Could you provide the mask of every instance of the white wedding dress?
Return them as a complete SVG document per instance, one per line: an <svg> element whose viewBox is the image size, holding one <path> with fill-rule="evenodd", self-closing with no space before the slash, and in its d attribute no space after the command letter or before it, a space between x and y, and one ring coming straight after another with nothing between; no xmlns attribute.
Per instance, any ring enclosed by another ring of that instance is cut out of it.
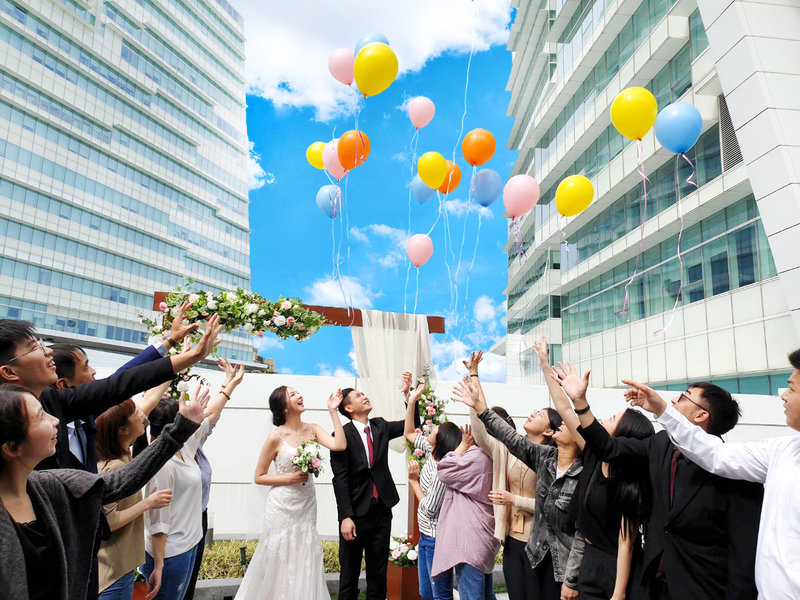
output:
<svg viewBox="0 0 800 600"><path fill-rule="evenodd" d="M317 510L313 476L310 476L305 484L300 483L272 487L268 494L265 507L263 533L235 598L237 600L331 600L324 579L321 541L316 529ZM297 470L291 460L296 456L297 450L283 441L274 462L279 475Z"/></svg>

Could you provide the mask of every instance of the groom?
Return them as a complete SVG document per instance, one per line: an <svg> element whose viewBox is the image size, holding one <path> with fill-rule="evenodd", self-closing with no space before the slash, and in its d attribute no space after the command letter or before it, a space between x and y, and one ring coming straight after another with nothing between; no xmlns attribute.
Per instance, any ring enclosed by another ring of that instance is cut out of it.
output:
<svg viewBox="0 0 800 600"><path fill-rule="evenodd" d="M331 453L331 465L333 473L333 486L337 504L340 526L339 551L340 565L339 600L356 600L358 596L358 581L361 569L362 555L366 554L366 566L367 600L385 600L387 589L386 577L391 533L391 508L399 502L399 497L388 466L388 446L390 439L403 436L404 420L387 421L382 418L368 419L373 405L363 392L348 388L342 390L343 399L338 409L342 415L352 420L343 427L347 443L346 450ZM402 393L408 398L412 375L407 372L402 375ZM419 425L418 415L414 421Z"/></svg>

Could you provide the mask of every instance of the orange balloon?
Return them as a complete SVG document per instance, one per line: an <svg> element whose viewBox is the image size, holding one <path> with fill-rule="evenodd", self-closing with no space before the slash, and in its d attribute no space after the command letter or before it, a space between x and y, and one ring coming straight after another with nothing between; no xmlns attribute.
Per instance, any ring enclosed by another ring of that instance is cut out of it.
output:
<svg viewBox="0 0 800 600"><path fill-rule="evenodd" d="M338 154L341 165L348 171L351 170L365 162L370 152L370 140L364 132L356 130L351 130L342 135L339 140L338 147Z"/></svg>
<svg viewBox="0 0 800 600"><path fill-rule="evenodd" d="M448 171L444 181L438 189L441 192L446 194L454 190L459 185L461 178L461 172L459 166L452 161L447 160Z"/></svg>
<svg viewBox="0 0 800 600"><path fill-rule="evenodd" d="M465 137L462 143L462 152L464 157L469 164L473 166L481 165L489 161L495 152L496 144L494 136L488 131L484 129L478 128L469 132Z"/></svg>

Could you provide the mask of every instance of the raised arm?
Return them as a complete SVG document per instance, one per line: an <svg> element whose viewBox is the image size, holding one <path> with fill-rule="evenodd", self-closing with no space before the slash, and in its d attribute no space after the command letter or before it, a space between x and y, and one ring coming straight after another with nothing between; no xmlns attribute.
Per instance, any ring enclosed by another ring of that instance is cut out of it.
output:
<svg viewBox="0 0 800 600"><path fill-rule="evenodd" d="M387 426L386 430L387 438L392 439L405 435L405 419L393 421L386 421ZM411 372L404 372L401 377L401 390L405 403L406 415L410 404L413 404L410 398L412 378ZM414 428L419 427L421 422L418 411L414 411L413 416ZM420 395L425 386L420 384L423 388L419 390ZM418 398L419 394L415 397Z"/></svg>
<svg viewBox="0 0 800 600"><path fill-rule="evenodd" d="M470 423L475 443L491 457L493 457L498 448L503 446L499 442L488 434L484 425L477 416L477 412L472 407L470 410ZM485 406L486 400L478 375L478 366L482 359L482 351L475 352L473 351L470 355L469 359L462 361L469 372L469 377L475 380L478 389L479 397Z"/></svg>
<svg viewBox="0 0 800 600"><path fill-rule="evenodd" d="M254 480L255 484L270 486L288 485L307 482L308 474L297 470L283 474L269 474L269 468L279 451L282 439L275 430L266 439L259 457L255 471Z"/></svg>
<svg viewBox="0 0 800 600"><path fill-rule="evenodd" d="M632 386L625 394L632 406L638 406L654 414L658 422L662 424L675 445L693 462L707 471L724 477L761 483L765 482L769 466L769 454L766 441L737 443L724 443L721 439L706 432L700 427L692 424L680 413L648 386L631 380L621 380L624 384Z"/></svg>
<svg viewBox="0 0 800 600"><path fill-rule="evenodd" d="M578 416L573 410L569 400L561 386L552 376L553 369L549 362L547 340L543 335L541 339L534 342L534 348L547 385L550 396L556 409L569 431L581 450L584 450L585 442L578 430L580 423Z"/></svg>
<svg viewBox="0 0 800 600"><path fill-rule="evenodd" d="M217 423L225 406L230 399L234 391L242 381L244 376L244 365L240 364L238 368L232 365L227 359L219 358L218 363L219 368L225 372L226 376L224 383L213 399L212 398L205 410L205 414L212 426Z"/></svg>
<svg viewBox="0 0 800 600"><path fill-rule="evenodd" d="M346 449L347 443L339 415L338 408L343 400L342 391L340 389L330 395L328 402L328 411L334 426L334 435L330 434L317 424L312 424L312 429L315 437L320 444L333 451L342 451Z"/></svg>

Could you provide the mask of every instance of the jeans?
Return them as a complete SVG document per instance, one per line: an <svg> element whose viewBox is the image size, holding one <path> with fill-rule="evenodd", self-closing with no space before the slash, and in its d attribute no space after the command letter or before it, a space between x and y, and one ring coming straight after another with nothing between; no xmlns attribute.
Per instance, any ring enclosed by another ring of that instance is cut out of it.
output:
<svg viewBox="0 0 800 600"><path fill-rule="evenodd" d="M121 577L111 585L101 592L100 591L99 598L101 600L131 600L133 594L135 575L134 570Z"/></svg>
<svg viewBox="0 0 800 600"><path fill-rule="evenodd" d="M449 570L436 577L431 577L432 566L435 547L435 538L421 533L417 548L418 554L418 569L419 587L420 595L422 600L453 600L452 574L452 570Z"/></svg>
<svg viewBox="0 0 800 600"><path fill-rule="evenodd" d="M181 554L165 559L161 579L161 586L154 600L183 600L191 577L195 557L196 547L192 547L191 549ZM153 570L154 560L150 554L146 552L146 562L143 571L148 581Z"/></svg>
<svg viewBox="0 0 800 600"><path fill-rule="evenodd" d="M460 599L465 600L495 600L495 596L493 590L493 585L492 574L486 574L472 566L466 563L462 563L455 566L455 570Z"/></svg>

